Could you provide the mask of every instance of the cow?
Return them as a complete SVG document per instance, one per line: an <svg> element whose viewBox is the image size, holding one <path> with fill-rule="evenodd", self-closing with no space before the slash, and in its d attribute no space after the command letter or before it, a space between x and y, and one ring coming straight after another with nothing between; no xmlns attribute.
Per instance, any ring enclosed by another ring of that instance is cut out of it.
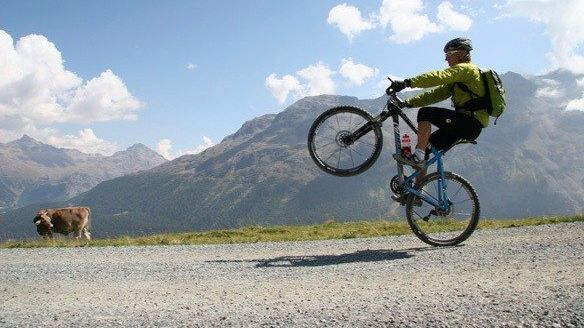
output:
<svg viewBox="0 0 584 328"><path fill-rule="evenodd" d="M32 222L37 226L37 232L45 239L54 239L53 233L60 233L66 235L72 232L76 233L74 236L78 241L82 234L89 242L90 238L89 226L90 224L90 209L87 207L66 207L68 208L46 209L40 210L36 215Z"/></svg>

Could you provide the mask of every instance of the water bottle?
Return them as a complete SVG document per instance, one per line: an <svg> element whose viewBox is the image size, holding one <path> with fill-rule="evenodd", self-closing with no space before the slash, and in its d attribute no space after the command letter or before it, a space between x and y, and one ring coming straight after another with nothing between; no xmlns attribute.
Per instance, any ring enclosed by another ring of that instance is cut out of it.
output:
<svg viewBox="0 0 584 328"><path fill-rule="evenodd" d="M410 138L408 134L404 134L401 139L401 144L402 156L407 157L408 157L412 154L411 149L411 142Z"/></svg>

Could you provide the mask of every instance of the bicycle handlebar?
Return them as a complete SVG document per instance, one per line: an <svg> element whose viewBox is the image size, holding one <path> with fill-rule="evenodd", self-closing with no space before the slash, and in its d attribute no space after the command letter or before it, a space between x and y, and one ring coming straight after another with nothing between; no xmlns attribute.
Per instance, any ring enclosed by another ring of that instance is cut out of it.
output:
<svg viewBox="0 0 584 328"><path fill-rule="evenodd" d="M405 107L405 105L404 101L399 98L394 90L390 90L388 101L388 106L391 102L391 104L401 109ZM389 77L387 77L388 80L392 83L393 83L393 80Z"/></svg>
<svg viewBox="0 0 584 328"><path fill-rule="evenodd" d="M394 93L393 93L389 96L388 101L388 103L390 103L394 106L400 109L400 110L404 108L405 107L405 103Z"/></svg>

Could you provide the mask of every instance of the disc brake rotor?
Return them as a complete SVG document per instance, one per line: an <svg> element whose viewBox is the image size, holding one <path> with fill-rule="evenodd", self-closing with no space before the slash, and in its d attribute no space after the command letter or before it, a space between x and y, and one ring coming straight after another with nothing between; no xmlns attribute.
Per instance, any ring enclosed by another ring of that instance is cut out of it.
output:
<svg viewBox="0 0 584 328"><path fill-rule="evenodd" d="M352 144L352 134L350 131L344 130L339 132L338 132L335 138L336 143L337 143L340 147L347 148Z"/></svg>

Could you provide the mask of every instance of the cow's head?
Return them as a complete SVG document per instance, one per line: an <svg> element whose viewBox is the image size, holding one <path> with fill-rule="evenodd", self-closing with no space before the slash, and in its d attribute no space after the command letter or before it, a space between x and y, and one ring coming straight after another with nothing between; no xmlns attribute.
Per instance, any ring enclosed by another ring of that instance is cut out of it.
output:
<svg viewBox="0 0 584 328"><path fill-rule="evenodd" d="M46 211L39 211L33 220L33 222L37 227L37 231L40 235L45 236L49 236L52 234L51 229L53 228L53 224L51 222L51 218Z"/></svg>

